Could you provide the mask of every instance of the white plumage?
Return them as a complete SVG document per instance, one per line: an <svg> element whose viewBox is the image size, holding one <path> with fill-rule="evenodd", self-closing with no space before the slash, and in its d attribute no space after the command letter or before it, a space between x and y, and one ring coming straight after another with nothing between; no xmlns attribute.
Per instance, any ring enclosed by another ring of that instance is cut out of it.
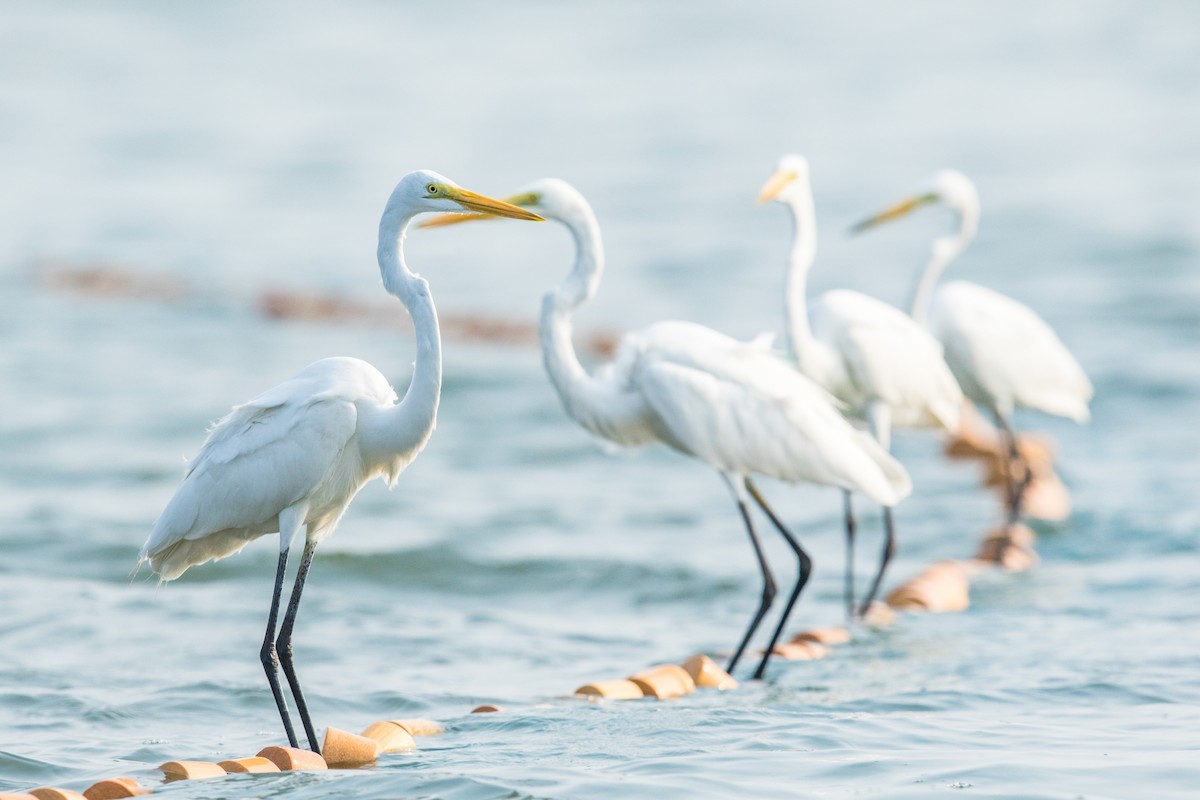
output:
<svg viewBox="0 0 1200 800"><path fill-rule="evenodd" d="M653 438L724 472L740 475L762 475L793 483L806 482L860 491L883 505L896 505L911 489L906 471L868 435L848 425L827 393L769 352L753 343L741 342L694 323L673 321L658 323L623 337L616 367L607 379L617 391L642 401L639 425L653 432ZM596 415L575 411L576 421L601 436L612 424L597 424Z"/></svg>
<svg viewBox="0 0 1200 800"><path fill-rule="evenodd" d="M808 312L814 340L837 356L830 360L837 366L818 381L850 407L856 415L866 417L873 403L881 403L887 407L893 428L930 428L950 431L957 427L962 407L962 392L944 358L941 345L905 313L888 304L858 292L837 289L824 292L809 305Z"/></svg>
<svg viewBox="0 0 1200 800"><path fill-rule="evenodd" d="M937 285L943 270L966 249L977 231L980 212L978 193L970 178L955 170L942 170L934 176L929 186L853 227L858 231L908 214L924 205L941 202L958 214L958 232L934 240L931 259L917 282L910 310L915 321L928 327L943 345L946 359L967 398L992 413L1007 440L1010 461L1020 459L1010 421L1015 409L1026 408L1086 423L1093 389L1081 366L1046 322L1027 306L983 286L959 280ZM1019 518L1021 498L1030 473L1016 483L1011 465L1007 468L1010 524Z"/></svg>
<svg viewBox="0 0 1200 800"><path fill-rule="evenodd" d="M868 422L882 449L889 449L892 427L954 430L959 423L963 394L943 357L941 345L928 332L901 311L868 295L845 289L827 291L806 306L807 277L816 255L816 219L807 159L793 153L784 156L760 193L759 202L778 201L789 210L794 228L785 289L785 312L789 343L799 369L846 404L851 414ZM861 608L865 609L877 593L894 550L895 533L890 510L884 510L885 538L880 564ZM854 522L849 495L845 501L847 539L845 600L850 614L854 613L853 564Z"/></svg>
<svg viewBox="0 0 1200 800"><path fill-rule="evenodd" d="M147 560L163 580L172 580L192 566L233 555L258 536L279 532L279 556L266 634L260 656L290 744L298 746L277 673L283 669L311 748L321 751L292 663L291 634L304 583L316 548L333 531L350 502L366 482L379 475L394 483L398 474L423 449L434 429L441 387L441 346L436 312L425 280L408 269L400 249L405 229L416 214L432 211L471 211L539 220L529 212L471 192L430 171L418 171L405 176L392 192L379 223L378 264L385 288L403 302L414 323L417 355L410 386L401 402L383 375L371 365L355 358L328 358L313 363L288 380L235 408L213 427L140 552L139 564ZM275 630L290 545L302 530L305 536L304 551L277 640Z"/></svg>
<svg viewBox="0 0 1200 800"><path fill-rule="evenodd" d="M910 310L914 320L928 327L944 347L947 360L968 399L992 412L1006 426L1016 408L1027 408L1084 422L1089 418L1088 405L1094 391L1081 366L1046 322L1029 307L986 287L960 280L938 285L943 270L967 248L977 231L980 213L978 192L968 177L955 170L942 170L933 177L928 187L855 226L856 232L908 214L926 204L942 203L958 214L958 231L934 240L931 259L917 282Z"/></svg>
<svg viewBox="0 0 1200 800"><path fill-rule="evenodd" d="M1090 417L1088 404L1093 392L1091 384L1078 362L1046 322L1027 306L984 286L964 281L952 281L941 285L935 292L929 306L927 319L930 330L944 345L946 359L968 398L1006 419L1018 408L1027 408L1085 423Z"/></svg>
<svg viewBox="0 0 1200 800"><path fill-rule="evenodd" d="M383 475L392 485L401 470L417 455L432 429L410 450L370 464L362 451L357 419L370 408L387 409L395 405L398 395L375 367L355 358L337 357L316 361L291 378L235 409L213 426L180 485L155 524L140 554L164 580L173 580L190 567L237 553L253 538L280 530L279 513L302 502L308 507L303 521L308 538L318 543L331 532L356 493L372 478Z"/></svg>

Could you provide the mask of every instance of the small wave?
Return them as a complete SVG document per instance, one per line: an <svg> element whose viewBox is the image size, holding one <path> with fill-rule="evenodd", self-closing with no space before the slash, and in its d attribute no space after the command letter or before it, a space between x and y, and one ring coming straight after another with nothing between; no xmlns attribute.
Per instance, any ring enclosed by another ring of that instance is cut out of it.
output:
<svg viewBox="0 0 1200 800"><path fill-rule="evenodd" d="M634 593L638 603L676 602L734 590L738 585L677 564L662 565L613 559L568 559L531 557L500 560L482 559L468 555L456 547L438 544L412 550L368 553L333 553L325 556L322 568L356 584L367 581L389 586L403 584L411 588L439 592L468 593L481 596L535 594L565 590L586 594Z"/></svg>

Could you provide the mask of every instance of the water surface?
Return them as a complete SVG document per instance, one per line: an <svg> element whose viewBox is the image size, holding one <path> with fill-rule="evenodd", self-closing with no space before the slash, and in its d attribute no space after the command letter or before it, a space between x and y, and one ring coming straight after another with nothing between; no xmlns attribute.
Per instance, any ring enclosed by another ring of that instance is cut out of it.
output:
<svg viewBox="0 0 1200 800"><path fill-rule="evenodd" d="M811 159L822 237L813 290L847 285L899 304L946 218L936 212L852 242L841 231L938 168L953 164L977 179L985 207L979 239L953 271L1034 305L1077 354L1097 386L1089 427L1028 415L1019 423L1052 434L1076 511L1066 523L1040 526L1038 569L980 578L966 614L904 618L815 662L774 664L765 682L676 701L589 705L567 697L581 683L733 646L757 598L756 569L733 509L715 473L661 449L614 457L564 417L532 346L447 339L443 406L435 439L393 490L368 486L318 556L298 626L298 661L316 723L356 730L377 719L422 715L446 722L448 733L363 771L244 777L163 788L174 797L929 797L959 790L973 797L1188 797L1199 783L1200 561L1197 552L1200 151L1196 149L1200 19L1191 5L1113 2L952 7L938 4L608 3L589 8L545 3L384 4L147 5L116 2L4 5L0 17L0 292L0 387L0 790L89 783L123 773L151 783L162 760L242 757L282 738L257 657L276 553L272 538L166 586L131 575L137 551L212 419L321 356L358 355L404 387L414 352L407 329L270 320L258 308L264 291L316 292L374 302L383 299L372 255L380 205L404 171L430 166L483 193L502 194L544 174L567 178L591 198L603 225L610 264L598 298L578 316L580 331L625 330L663 318L689 318L742 337L780 328L785 215L752 200L780 153L799 149ZM409 236L409 261L429 278L441 312L527 322L570 260L569 238L554 226L494 225ZM968 556L998 513L973 468L943 461L931 437L901 434L895 446L919 488L903 506L894 582L938 559ZM841 558L836 493L763 484L818 564L792 628L839 622ZM99 296L57 286L51 271L108 265L145 288ZM781 576L791 576L786 549L769 542ZM468 716L483 701L505 706L503 714Z"/></svg>

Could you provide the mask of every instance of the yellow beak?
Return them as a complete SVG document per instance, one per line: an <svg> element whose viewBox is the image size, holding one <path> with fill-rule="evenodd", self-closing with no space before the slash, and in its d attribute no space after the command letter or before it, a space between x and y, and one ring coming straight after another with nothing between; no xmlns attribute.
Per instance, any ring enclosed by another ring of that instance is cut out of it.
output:
<svg viewBox="0 0 1200 800"><path fill-rule="evenodd" d="M432 228L448 226L466 222L482 220L495 219L493 215L487 214L465 213L443 213L428 217L417 223L415 227L422 228Z"/></svg>
<svg viewBox="0 0 1200 800"><path fill-rule="evenodd" d="M896 204L873 216L859 222L852 226L848 231L852 234L857 234L877 225L905 216L923 205L935 202L939 199L937 193L927 193L925 194L912 196Z"/></svg>
<svg viewBox="0 0 1200 800"><path fill-rule="evenodd" d="M791 183L798 177L796 171L783 169L775 172L771 177L763 186L756 201L760 204L764 204L774 199Z"/></svg>
<svg viewBox="0 0 1200 800"><path fill-rule="evenodd" d="M482 195L460 187L452 187L447 192L447 196L464 208L466 212L476 212L472 213L438 215L422 223L418 227L433 227L463 221L492 217L505 217L533 221L544 221L544 218L517 205ZM438 222L448 216L452 222Z"/></svg>

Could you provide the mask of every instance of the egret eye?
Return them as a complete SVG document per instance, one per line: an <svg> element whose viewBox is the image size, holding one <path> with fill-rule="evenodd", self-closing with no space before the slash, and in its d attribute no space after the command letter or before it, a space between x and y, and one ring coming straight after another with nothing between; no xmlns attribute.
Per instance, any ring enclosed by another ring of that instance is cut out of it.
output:
<svg viewBox="0 0 1200 800"><path fill-rule="evenodd" d="M427 190L428 194L433 195L437 194L439 187L435 184L432 183L427 186Z"/></svg>

